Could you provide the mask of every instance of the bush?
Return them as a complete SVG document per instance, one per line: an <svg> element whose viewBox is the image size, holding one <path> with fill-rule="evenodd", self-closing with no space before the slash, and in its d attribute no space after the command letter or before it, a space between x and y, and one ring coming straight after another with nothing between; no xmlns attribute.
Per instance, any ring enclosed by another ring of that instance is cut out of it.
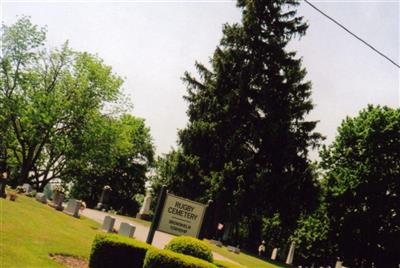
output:
<svg viewBox="0 0 400 268"><path fill-rule="evenodd" d="M219 260L215 260L214 263L217 267L222 268L244 268L241 266L239 266L229 262Z"/></svg>
<svg viewBox="0 0 400 268"><path fill-rule="evenodd" d="M147 251L144 263L143 268L218 268L213 264L200 259L166 250L151 249Z"/></svg>
<svg viewBox="0 0 400 268"><path fill-rule="evenodd" d="M190 237L186 236L181 236L173 239L166 245L165 249L166 249L179 253L192 256L212 263L213 261L213 257L212 252L208 245L205 243L195 238Z"/></svg>
<svg viewBox="0 0 400 268"><path fill-rule="evenodd" d="M116 267L121 268L125 267L134 268L142 268L145 256L147 251L151 246L143 242L135 240L131 238L119 236L114 234L98 234L93 241L89 263L89 268L114 268Z"/></svg>

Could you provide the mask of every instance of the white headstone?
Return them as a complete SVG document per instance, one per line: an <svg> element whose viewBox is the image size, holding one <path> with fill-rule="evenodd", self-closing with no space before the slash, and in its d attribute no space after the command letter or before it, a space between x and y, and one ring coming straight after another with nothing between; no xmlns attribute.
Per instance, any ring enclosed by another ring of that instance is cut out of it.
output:
<svg viewBox="0 0 400 268"><path fill-rule="evenodd" d="M128 223L124 222L123 221L120 225L119 231L118 234L124 236L131 237L131 239L134 235L134 234L136 227Z"/></svg>
<svg viewBox="0 0 400 268"><path fill-rule="evenodd" d="M81 206L81 202L77 200L73 199L70 199L67 204L67 206L64 211L64 213L65 213L72 216L79 218L79 210Z"/></svg>
<svg viewBox="0 0 400 268"><path fill-rule="evenodd" d="M286 264L291 265L292 265L293 261L294 254L295 248L295 244L296 243L292 242L290 247L286 261Z"/></svg>
<svg viewBox="0 0 400 268"><path fill-rule="evenodd" d="M139 212L139 214L144 215L148 215L150 212L150 207L152 200L151 192L150 189L146 189L146 196L145 196L143 204Z"/></svg>
<svg viewBox="0 0 400 268"><path fill-rule="evenodd" d="M342 268L342 261L337 261L335 267L336 268Z"/></svg>
<svg viewBox="0 0 400 268"><path fill-rule="evenodd" d="M271 255L271 260L276 260L279 248L278 250L278 248L274 248Z"/></svg>
<svg viewBox="0 0 400 268"><path fill-rule="evenodd" d="M233 252L239 254L240 253L240 249L236 247L232 246L227 246L227 250L231 252Z"/></svg>
<svg viewBox="0 0 400 268"><path fill-rule="evenodd" d="M115 222L115 218L114 218L110 216L105 216L104 221L103 219L102 230L103 230L109 233L110 233L114 230L113 229Z"/></svg>
<svg viewBox="0 0 400 268"><path fill-rule="evenodd" d="M22 189L23 188L25 193L30 193L32 190L32 186L30 184L26 183L22 185Z"/></svg>
<svg viewBox="0 0 400 268"><path fill-rule="evenodd" d="M44 193L37 193L35 197L37 201L38 201L45 204L47 201Z"/></svg>

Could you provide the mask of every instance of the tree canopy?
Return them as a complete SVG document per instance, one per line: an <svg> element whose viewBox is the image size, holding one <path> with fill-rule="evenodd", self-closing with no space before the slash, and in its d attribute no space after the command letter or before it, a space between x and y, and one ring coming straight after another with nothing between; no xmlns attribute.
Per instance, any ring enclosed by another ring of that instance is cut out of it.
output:
<svg viewBox="0 0 400 268"><path fill-rule="evenodd" d="M306 72L295 52L288 51L287 45L292 38L304 35L307 27L302 18L296 15L297 1L249 1L238 1L238 7L242 9L242 23L224 25L222 38L210 61L210 67L196 62L198 78L186 72L184 78L188 91L187 95L189 123L186 128L179 132L179 143L182 149L177 165L176 180L185 182L180 184L171 183L173 191L179 191L187 196L203 201L213 198L218 207L214 220L235 224L237 232L241 223L250 248L254 248L261 238L262 217L272 217L277 214L285 227L281 239L287 238L301 212L314 205L317 188L307 157L309 148L318 144L321 135L313 131L317 122L305 120L305 116L314 108L311 99L311 83L304 81Z"/></svg>
<svg viewBox="0 0 400 268"><path fill-rule="evenodd" d="M335 254L340 257L351 267L371 266L373 262L378 267L394 267L399 263L400 249L398 245L400 238L400 109L395 109L370 105L353 118L347 117L338 129L338 134L334 142L321 153L322 160L321 164L326 172L324 183L326 191L326 198L327 214L330 221L330 234L328 239L334 242L332 248Z"/></svg>
<svg viewBox="0 0 400 268"><path fill-rule="evenodd" d="M70 182L74 183L72 194L85 199L90 205L96 200L105 184L112 185L119 197L113 200L116 209L133 213L137 206L136 201L132 201L134 193L142 193L146 173L153 160L154 150L149 129L145 124L144 120L121 112L125 110L120 104L122 97L122 79L97 56L84 52L73 51L65 42L60 48L48 49L46 45L46 29L34 25L28 17L21 17L11 26L3 25L1 30L2 38L2 55L0 59L0 124L1 162L10 175L9 184L15 186L30 182L40 192L50 180L57 179L65 183ZM107 108L119 106L106 115Z"/></svg>

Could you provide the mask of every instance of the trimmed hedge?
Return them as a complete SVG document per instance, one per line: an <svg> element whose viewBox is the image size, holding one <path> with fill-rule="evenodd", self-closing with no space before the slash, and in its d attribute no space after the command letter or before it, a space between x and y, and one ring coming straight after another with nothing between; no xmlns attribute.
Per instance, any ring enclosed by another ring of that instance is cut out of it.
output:
<svg viewBox="0 0 400 268"><path fill-rule="evenodd" d="M200 240L192 237L186 236L181 236L172 239L166 246L165 249L167 249L179 253L192 256L213 263L213 256L212 252L210 248L207 244Z"/></svg>
<svg viewBox="0 0 400 268"><path fill-rule="evenodd" d="M144 263L143 268L219 268L213 264L197 258L191 256L185 255L167 250L159 250L154 248L149 250L148 249L145 259Z"/></svg>
<svg viewBox="0 0 400 268"><path fill-rule="evenodd" d="M241 266L239 266L229 262L219 260L215 260L214 263L217 267L222 268L244 268Z"/></svg>
<svg viewBox="0 0 400 268"><path fill-rule="evenodd" d="M89 263L90 268L128 268L142 268L145 256L148 249L152 248L151 246L143 242L135 240L131 238L115 235L117 234L97 234L93 242L91 252Z"/></svg>

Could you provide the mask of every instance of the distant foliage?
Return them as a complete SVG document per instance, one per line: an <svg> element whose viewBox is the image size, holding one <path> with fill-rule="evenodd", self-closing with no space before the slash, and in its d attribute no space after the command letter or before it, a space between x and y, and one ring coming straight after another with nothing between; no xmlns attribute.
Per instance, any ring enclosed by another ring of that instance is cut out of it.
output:
<svg viewBox="0 0 400 268"><path fill-rule="evenodd" d="M144 186L146 179L146 173L153 164L154 158L154 148L150 134L150 130L145 124L145 120L126 114L117 118L113 118L99 114L93 114L91 120L85 127L79 135L73 137L73 148L66 158L66 169L69 176L66 178L74 184L71 190L71 195L77 198L85 200L89 207L95 206L98 202L104 186L108 185L112 188L109 204L120 213L126 214L135 215L139 208L135 195L144 192Z"/></svg>
<svg viewBox="0 0 400 268"><path fill-rule="evenodd" d="M353 118L347 117L338 129L338 134L333 143L321 152L322 166L326 172L324 181L326 209L330 224L328 240L332 241L334 253L345 261L346 266L355 267L369 267L374 263L376 267L396 267L400 262L400 249L399 245L400 237L400 109L395 109L370 105Z"/></svg>

